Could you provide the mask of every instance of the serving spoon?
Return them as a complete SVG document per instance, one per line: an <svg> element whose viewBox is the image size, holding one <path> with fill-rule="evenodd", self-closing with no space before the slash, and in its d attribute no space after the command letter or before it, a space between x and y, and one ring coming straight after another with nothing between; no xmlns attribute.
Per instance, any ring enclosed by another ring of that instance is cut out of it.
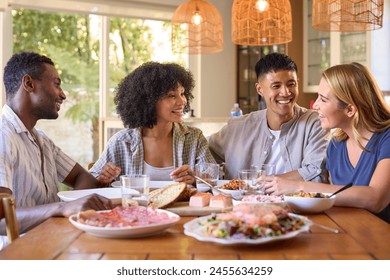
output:
<svg viewBox="0 0 390 280"><path fill-rule="evenodd" d="M328 196L328 198L330 198L335 195L351 187L352 187L353 183L352 185L352 182L348 184L343 187L335 192Z"/></svg>

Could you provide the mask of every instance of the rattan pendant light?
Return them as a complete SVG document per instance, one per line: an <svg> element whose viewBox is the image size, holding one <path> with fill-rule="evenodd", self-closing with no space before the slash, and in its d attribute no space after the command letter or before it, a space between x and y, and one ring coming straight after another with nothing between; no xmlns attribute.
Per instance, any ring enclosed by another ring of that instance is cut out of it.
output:
<svg viewBox="0 0 390 280"><path fill-rule="evenodd" d="M172 18L172 46L173 52L180 53L187 52L190 54L207 54L219 52L223 49L223 31L222 18L218 10L211 4L204 0L191 0L182 4L176 9Z"/></svg>
<svg viewBox="0 0 390 280"><path fill-rule="evenodd" d="M324 31L355 32L360 32L374 30L381 28L383 23L383 10L384 0L313 0L312 11L312 24L313 28Z"/></svg>
<svg viewBox="0 0 390 280"><path fill-rule="evenodd" d="M254 46L264 46L282 44L290 42L292 39L292 23L291 6L289 0L234 0L232 10L232 40L234 44Z"/></svg>

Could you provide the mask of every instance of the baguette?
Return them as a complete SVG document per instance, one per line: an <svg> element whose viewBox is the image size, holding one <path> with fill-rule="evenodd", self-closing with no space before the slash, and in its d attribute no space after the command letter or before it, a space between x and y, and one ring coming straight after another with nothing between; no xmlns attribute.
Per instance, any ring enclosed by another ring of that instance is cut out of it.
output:
<svg viewBox="0 0 390 280"><path fill-rule="evenodd" d="M153 191L149 193L150 202L150 206L154 208L166 208L174 203L180 199L186 191L187 185L184 183L174 183L159 189Z"/></svg>

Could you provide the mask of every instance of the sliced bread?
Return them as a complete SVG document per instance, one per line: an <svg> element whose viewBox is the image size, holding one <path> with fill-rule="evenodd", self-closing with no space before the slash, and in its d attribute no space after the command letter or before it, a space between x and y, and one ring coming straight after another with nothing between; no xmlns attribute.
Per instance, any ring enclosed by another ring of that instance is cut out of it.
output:
<svg viewBox="0 0 390 280"><path fill-rule="evenodd" d="M149 196L150 198L150 206L156 208L165 208L171 205L177 201L182 197L184 192L186 192L186 187L188 186L184 183L174 183L159 189L152 191Z"/></svg>
<svg viewBox="0 0 390 280"><path fill-rule="evenodd" d="M192 196L197 193L197 189L189 186L187 185L186 189L182 194L177 201L179 202L182 201L189 201L191 196Z"/></svg>

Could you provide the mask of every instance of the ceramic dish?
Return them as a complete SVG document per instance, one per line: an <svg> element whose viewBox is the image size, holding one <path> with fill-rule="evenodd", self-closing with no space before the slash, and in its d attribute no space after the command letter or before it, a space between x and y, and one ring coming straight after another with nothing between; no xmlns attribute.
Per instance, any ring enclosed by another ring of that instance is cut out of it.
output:
<svg viewBox="0 0 390 280"><path fill-rule="evenodd" d="M250 195L244 195L241 201L239 201L233 200L233 205L237 205L243 203L266 204L264 205L277 205L283 208L288 209L289 209L286 202L284 201L283 197L279 197L271 195L258 194L252 195L254 194Z"/></svg>
<svg viewBox="0 0 390 280"><path fill-rule="evenodd" d="M240 244L245 245L256 245L263 244L286 239L290 239L296 236L301 233L309 231L312 222L308 219L306 217L295 214L290 213L289 215L303 220L306 224L299 229L280 236L275 236L263 237L255 239L248 239L250 238L242 239L222 238L218 238L209 236L201 231L203 230L199 227L198 223L205 219L210 219L211 215L194 219L184 225L184 233L189 236L193 237L200 241L216 243L226 245L236 245Z"/></svg>
<svg viewBox="0 0 390 280"><path fill-rule="evenodd" d="M77 213L69 217L69 221L77 228L87 233L98 237L113 238L132 238L145 237L158 234L162 232L179 221L180 217L176 214L165 210L160 209L156 209L156 211L162 213L166 213L172 220L168 222L163 223L140 226L127 227L117 228L107 228L91 226L87 225L77 222Z"/></svg>
<svg viewBox="0 0 390 280"><path fill-rule="evenodd" d="M256 204L271 205L276 205L288 210L288 211L292 211L291 210L288 206L286 202L253 202L239 201L233 200L233 206L243 203L247 203L252 204L252 203Z"/></svg>
<svg viewBox="0 0 390 280"><path fill-rule="evenodd" d="M58 197L59 196L62 201L71 201L90 194L95 193L101 195L110 199L116 199L121 198L121 195L120 182L118 181L112 183L113 188L107 187L109 188L98 188L78 190L62 191L57 193ZM154 189L161 188L165 186L173 183L173 181L150 181L149 185L150 189Z"/></svg>
<svg viewBox="0 0 390 280"><path fill-rule="evenodd" d="M197 187L198 192L206 192L210 191L210 187L206 185L202 184L198 186ZM217 183L218 184L214 187L218 188L223 185L227 183L228 182L230 181L228 180L218 180Z"/></svg>
<svg viewBox="0 0 390 280"><path fill-rule="evenodd" d="M336 199L336 195L330 198L325 197L323 198L313 197L309 197L293 196L296 194L284 194L284 200L287 204L294 212L301 213L319 213L329 209L334 205ZM332 193L323 193L323 195L329 196Z"/></svg>
<svg viewBox="0 0 390 280"><path fill-rule="evenodd" d="M149 188L161 188L168 185L175 183L174 181L149 181ZM111 184L111 186L114 188L119 188L121 187L121 183L120 181L116 181Z"/></svg>
<svg viewBox="0 0 390 280"><path fill-rule="evenodd" d="M72 201L79 198L95 193L103 196L110 199L114 199L121 198L121 189L119 188L96 188L92 189L75 190L67 191L62 191L57 193L58 197L63 201Z"/></svg>
<svg viewBox="0 0 390 280"><path fill-rule="evenodd" d="M231 197L238 198L242 197L242 191L240 190L231 190L218 188L219 191L225 194L226 194L233 196ZM218 195L219 193L218 191L214 190L213 191L212 190L213 194L214 195Z"/></svg>

